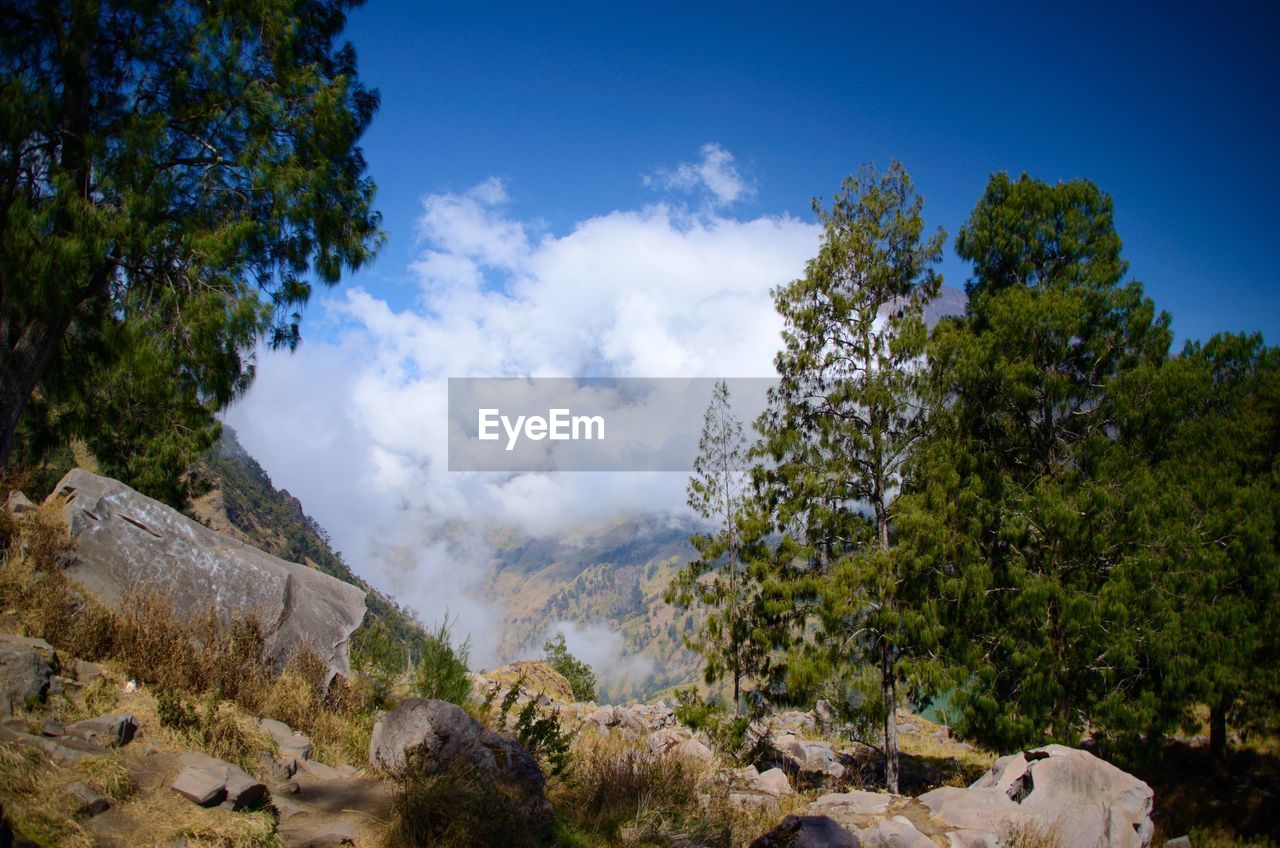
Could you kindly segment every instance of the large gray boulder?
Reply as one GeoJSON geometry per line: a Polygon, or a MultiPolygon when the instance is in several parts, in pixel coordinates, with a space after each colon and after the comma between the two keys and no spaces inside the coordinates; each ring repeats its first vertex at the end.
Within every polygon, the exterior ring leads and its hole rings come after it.
{"type": "Polygon", "coordinates": [[[1147,848],[1151,844],[1153,793],[1148,784],[1087,752],[1059,745],[1051,745],[1004,757],[967,789],[940,788],[919,797],[938,821],[958,830],[994,833],[997,837],[1012,829],[1027,828],[1054,832],[1063,848],[1147,848]]]}
{"type": "Polygon", "coordinates": [[[766,749],[766,759],[781,768],[788,774],[794,776],[798,783],[810,786],[836,787],[844,776],[845,770],[833,745],[825,741],[800,738],[791,732],[769,737],[766,749]]]}
{"type": "Polygon", "coordinates": [[[517,796],[520,810],[536,827],[550,826],[553,811],[544,796],[545,778],[534,756],[515,740],[484,727],[458,706],[444,701],[410,697],[377,722],[372,733],[369,751],[369,765],[403,776],[409,763],[408,753],[416,748],[425,756],[415,764],[431,773],[460,763],[489,775],[517,796]]]}
{"type": "Polygon", "coordinates": [[[312,568],[282,560],[209,528],[115,480],[75,468],[62,478],[51,498],[61,499],[63,515],[76,545],[76,561],[66,573],[106,605],[117,609],[134,592],[160,593],[172,602],[176,615],[187,616],[215,607],[222,615],[255,615],[267,630],[269,651],[280,662],[302,647],[311,646],[333,674],[349,675],[348,638],[364,618],[364,591],[312,568]]]}

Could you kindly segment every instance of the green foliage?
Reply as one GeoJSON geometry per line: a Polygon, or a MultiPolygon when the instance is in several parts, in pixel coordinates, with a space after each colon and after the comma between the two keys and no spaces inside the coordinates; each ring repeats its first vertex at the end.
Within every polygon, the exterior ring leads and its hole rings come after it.
{"type": "Polygon", "coordinates": [[[1151,433],[1149,519],[1158,531],[1160,556],[1170,566],[1161,573],[1163,594],[1172,600],[1169,620],[1154,646],[1160,653],[1165,677],[1177,685],[1165,685],[1164,698],[1183,705],[1184,725],[1195,726],[1191,706],[1197,701],[1210,707],[1210,747],[1217,758],[1225,755],[1228,722],[1242,730],[1274,730],[1280,718],[1280,649],[1274,634],[1280,631],[1280,349],[1265,347],[1260,336],[1218,335],[1203,344],[1189,342],[1179,358],[1165,367],[1160,384],[1160,400],[1142,407],[1144,429],[1151,433]]]}
{"type": "Polygon", "coordinates": [[[997,173],[957,239],[957,250],[974,265],[967,319],[941,322],[929,344],[933,398],[944,405],[919,452],[895,525],[903,561],[938,583],[934,598],[921,599],[937,613],[939,648],[960,674],[954,679],[959,731],[1003,751],[1052,740],[1075,745],[1086,728],[1129,736],[1158,733],[1171,719],[1152,646],[1168,616],[1162,594],[1151,590],[1159,565],[1143,545],[1151,539],[1142,521],[1151,491],[1142,472],[1144,442],[1154,436],[1124,416],[1147,395],[1168,354],[1168,316],[1158,315],[1137,282],[1126,283],[1110,198],[1085,180],[1050,186],[1024,176],[1015,182],[997,173]]]}
{"type": "Polygon", "coordinates": [[[694,469],[687,488],[689,507],[712,524],[712,532],[692,534],[690,541],[698,555],[673,577],[664,598],[684,609],[696,602],[707,609],[701,632],[685,639],[686,645],[704,658],[704,680],[711,685],[728,676],[731,681],[735,714],[741,709],[743,680],[767,674],[771,640],[758,615],[759,560],[767,524],[751,494],[751,467],[747,441],[741,424],[732,411],[727,382],[718,381],[706,412],[694,469]]]}
{"type": "Polygon", "coordinates": [[[595,701],[597,697],[596,692],[596,679],[594,673],[588,664],[576,658],[568,651],[563,633],[558,633],[544,644],[544,660],[554,669],[568,680],[575,700],[585,702],[595,701]]]}
{"type": "Polygon", "coordinates": [[[446,701],[462,706],[466,703],[471,693],[471,685],[468,675],[469,640],[455,646],[452,640],[452,624],[447,615],[437,629],[427,634],[421,653],[418,658],[413,680],[414,689],[421,697],[446,701]]]}
{"type": "Polygon", "coordinates": [[[745,765],[754,761],[760,752],[756,748],[764,739],[752,739],[748,732],[751,722],[748,716],[729,715],[716,700],[702,697],[694,688],[688,687],[674,691],[676,703],[674,714],[678,721],[693,730],[705,733],[710,740],[714,749],[723,756],[732,758],[745,765]]]}
{"type": "Polygon", "coordinates": [[[328,285],[370,258],[381,237],[359,141],[377,106],[377,96],[359,83],[352,48],[336,43],[352,3],[315,0],[200,5],[119,1],[88,4],[46,4],[19,0],[5,5],[6,26],[0,36],[0,148],[14,154],[0,181],[5,211],[0,227],[0,335],[19,342],[0,348],[0,464],[8,464],[21,412],[35,391],[39,402],[23,423],[26,458],[39,460],[42,445],[81,435],[108,469],[147,492],[178,502],[187,493],[180,476],[192,459],[217,436],[215,413],[242,392],[253,375],[252,351],[259,341],[290,348],[298,342],[300,314],[315,281],[328,285]]]}
{"type": "MultiPolygon", "coordinates": [[[[537,698],[530,698],[517,714],[513,730],[515,737],[529,752],[535,756],[551,775],[557,776],[563,773],[568,765],[572,735],[564,731],[559,721],[558,710],[554,708],[544,711],[540,706],[537,698]]],[[[497,713],[499,723],[504,726],[521,693],[525,680],[523,674],[505,694],[497,713]]]]}
{"type": "Polygon", "coordinates": [[[774,291],[775,304],[784,321],[784,347],[775,360],[780,378],[760,423],[765,451],[774,464],[761,475],[777,524],[789,537],[778,550],[775,591],[799,608],[791,623],[803,635],[808,624],[807,609],[816,615],[818,630],[815,646],[835,666],[869,663],[880,669],[888,787],[897,792],[897,757],[894,715],[899,681],[908,677],[924,685],[938,676],[927,650],[908,651],[930,641],[934,627],[928,616],[926,575],[895,550],[891,532],[897,518],[893,497],[903,483],[914,449],[926,431],[929,412],[920,362],[926,342],[923,308],[940,291],[941,279],[932,267],[940,258],[945,233],[924,237],[923,205],[903,167],[896,162],[882,175],[869,166],[845,182],[829,211],[814,203],[824,228],[818,255],[807,264],[805,276],[774,291]]]}

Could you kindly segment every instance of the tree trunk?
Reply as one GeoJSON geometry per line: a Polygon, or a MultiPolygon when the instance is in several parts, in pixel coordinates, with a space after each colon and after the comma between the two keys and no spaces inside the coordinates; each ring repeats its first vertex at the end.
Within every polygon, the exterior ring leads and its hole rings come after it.
{"type": "Polygon", "coordinates": [[[16,431],[23,409],[44,372],[67,327],[51,328],[34,321],[20,330],[5,328],[5,348],[0,351],[0,470],[7,467],[13,450],[16,431]],[[12,344],[7,343],[10,332],[17,336],[12,344]]]}
{"type": "Polygon", "coordinates": [[[1227,751],[1227,715],[1229,708],[1229,699],[1223,697],[1210,707],[1210,733],[1209,744],[1211,756],[1214,760],[1221,762],[1225,760],[1227,751]]]}
{"type": "Polygon", "coordinates": [[[896,719],[896,677],[894,673],[890,645],[886,639],[882,639],[881,664],[883,697],[886,703],[886,710],[884,724],[885,778],[888,791],[895,794],[899,793],[899,758],[896,719]]]}

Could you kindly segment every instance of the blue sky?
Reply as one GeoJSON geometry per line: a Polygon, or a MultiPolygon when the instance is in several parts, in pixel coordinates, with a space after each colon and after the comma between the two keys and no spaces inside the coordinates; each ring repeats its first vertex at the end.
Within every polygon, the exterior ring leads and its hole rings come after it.
{"type": "MultiPolygon", "coordinates": [[[[810,197],[828,197],[861,162],[902,159],[925,197],[927,220],[954,235],[993,170],[1024,171],[1049,181],[1087,176],[1113,195],[1132,273],[1173,317],[1179,337],[1204,337],[1219,329],[1262,331],[1272,344],[1280,338],[1280,295],[1271,248],[1280,167],[1277,163],[1279,5],[1268,3],[1160,7],[1075,3],[1029,10],[1022,4],[831,4],[784,11],[779,3],[689,4],[429,4],[375,0],[352,14],[347,33],[359,53],[362,79],[381,90],[382,107],[364,141],[389,240],[374,266],[349,280],[401,307],[418,293],[405,270],[418,252],[413,229],[427,193],[463,190],[493,175],[505,181],[511,213],[560,235],[590,217],[655,201],[643,175],[694,157],[710,141],[730,152],[757,193],[731,210],[736,217],[788,213],[808,219],[810,197]]],[[[949,284],[963,284],[968,269],[949,250],[944,272],[949,284]]]]}
{"type": "MultiPolygon", "coordinates": [[[[769,289],[799,275],[819,244],[809,200],[830,195],[863,162],[902,159],[926,199],[926,220],[954,235],[995,170],[1025,171],[1048,182],[1087,176],[1113,195],[1128,259],[1182,338],[1203,338],[1218,330],[1258,330],[1280,343],[1280,297],[1274,284],[1272,214],[1277,188],[1276,6],[1162,10],[1160,16],[1102,4],[1028,13],[1013,5],[911,3],[909,12],[853,4],[784,12],[779,4],[426,5],[375,0],[353,14],[349,29],[366,83],[381,89],[382,107],[363,142],[389,239],[378,260],[311,304],[297,353],[262,355],[254,387],[225,416],[247,448],[325,526],[359,572],[436,622],[448,610],[473,638],[474,657],[491,655],[501,612],[483,592],[493,553],[484,530],[498,525],[561,538],[621,515],[683,509],[684,474],[527,474],[510,477],[447,472],[447,378],[497,376],[770,377],[781,330],[769,289]]],[[[943,275],[961,287],[968,271],[949,250],[943,275]]]]}

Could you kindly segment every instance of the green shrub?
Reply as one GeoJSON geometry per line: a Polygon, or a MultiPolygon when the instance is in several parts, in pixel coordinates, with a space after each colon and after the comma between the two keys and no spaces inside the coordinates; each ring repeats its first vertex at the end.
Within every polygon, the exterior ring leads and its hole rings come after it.
{"type": "Polygon", "coordinates": [[[558,632],[555,637],[544,644],[544,659],[551,667],[565,677],[570,684],[574,699],[578,701],[595,701],[597,697],[596,689],[597,685],[596,678],[590,666],[572,655],[567,648],[564,635],[558,632]]]}
{"type": "Polygon", "coordinates": [[[427,635],[414,677],[414,690],[424,698],[441,700],[463,706],[471,693],[471,684],[468,675],[469,641],[465,640],[458,645],[453,645],[450,620],[447,616],[438,628],[427,635]]]}
{"type": "MultiPolygon", "coordinates": [[[[559,722],[558,711],[554,709],[544,712],[536,699],[529,699],[516,716],[514,732],[517,741],[539,760],[546,771],[553,775],[561,775],[568,764],[572,735],[565,733],[559,722]]],[[[522,675],[509,689],[500,705],[498,712],[498,724],[504,728],[526,680],[522,675]]],[[[488,713],[488,702],[483,712],[488,713]]]]}

